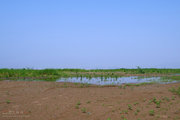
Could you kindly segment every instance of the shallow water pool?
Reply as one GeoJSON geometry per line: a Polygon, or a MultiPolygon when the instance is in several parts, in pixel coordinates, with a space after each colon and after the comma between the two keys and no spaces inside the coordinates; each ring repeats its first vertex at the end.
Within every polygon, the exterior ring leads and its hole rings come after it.
{"type": "Polygon", "coordinates": [[[112,78],[96,77],[91,78],[81,77],[64,78],[61,78],[56,81],[57,82],[65,82],[80,83],[94,84],[97,85],[119,85],[123,84],[136,83],[153,82],[162,82],[161,79],[161,77],[143,77],[135,76],[131,76],[129,77],[124,77],[112,78]]]}

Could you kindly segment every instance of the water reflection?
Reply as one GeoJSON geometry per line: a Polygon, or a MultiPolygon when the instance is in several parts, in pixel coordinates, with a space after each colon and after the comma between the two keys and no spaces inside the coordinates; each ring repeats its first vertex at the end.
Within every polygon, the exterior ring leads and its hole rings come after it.
{"type": "Polygon", "coordinates": [[[98,85],[118,85],[122,84],[135,83],[152,82],[152,81],[154,82],[158,81],[157,82],[162,78],[158,77],[141,77],[135,76],[132,76],[128,77],[109,78],[99,77],[94,78],[93,76],[93,78],[79,77],[65,78],[61,78],[56,81],[59,82],[66,82],[81,83],[95,84],[98,85]]]}

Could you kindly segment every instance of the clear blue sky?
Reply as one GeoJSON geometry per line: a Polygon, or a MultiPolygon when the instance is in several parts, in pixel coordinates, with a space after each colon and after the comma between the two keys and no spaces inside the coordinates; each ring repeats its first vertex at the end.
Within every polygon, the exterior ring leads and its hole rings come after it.
{"type": "Polygon", "coordinates": [[[0,68],[70,68],[123,68],[134,68],[137,66],[145,67],[168,68],[180,68],[180,0],[0,0],[0,68]]]}

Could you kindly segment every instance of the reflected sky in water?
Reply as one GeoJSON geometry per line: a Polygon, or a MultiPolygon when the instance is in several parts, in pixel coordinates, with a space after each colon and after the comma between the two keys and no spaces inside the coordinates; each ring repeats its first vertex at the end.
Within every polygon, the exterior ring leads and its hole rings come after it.
{"type": "Polygon", "coordinates": [[[65,78],[61,78],[56,81],[59,82],[66,82],[81,83],[95,84],[98,85],[114,85],[112,84],[117,85],[123,84],[134,83],[140,83],[147,82],[158,81],[162,78],[158,77],[141,77],[135,76],[131,76],[129,77],[125,77],[113,78],[109,78],[99,77],[93,78],[79,77],[65,78]]]}

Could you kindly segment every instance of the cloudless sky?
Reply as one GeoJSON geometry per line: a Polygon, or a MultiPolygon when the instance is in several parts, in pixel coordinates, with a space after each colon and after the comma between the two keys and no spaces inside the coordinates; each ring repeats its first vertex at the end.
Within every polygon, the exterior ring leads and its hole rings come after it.
{"type": "Polygon", "coordinates": [[[83,68],[89,69],[104,68],[134,68],[137,66],[143,67],[166,68],[180,68],[180,0],[0,0],[0,68],[83,68]]]}

